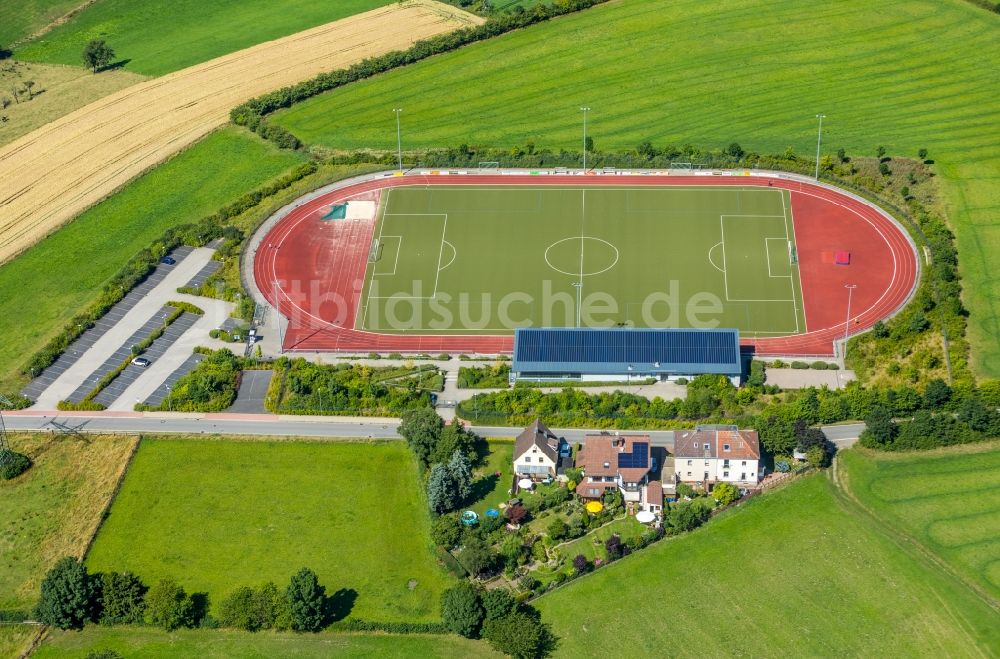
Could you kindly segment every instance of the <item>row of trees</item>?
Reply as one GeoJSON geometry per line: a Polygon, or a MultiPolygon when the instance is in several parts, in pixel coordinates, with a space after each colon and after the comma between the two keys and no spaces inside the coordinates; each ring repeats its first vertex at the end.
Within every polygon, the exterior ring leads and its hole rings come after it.
{"type": "Polygon", "coordinates": [[[318,631],[326,624],[328,617],[327,596],[315,573],[305,567],[295,574],[283,592],[270,582],[258,588],[241,587],[220,603],[218,622],[208,618],[208,596],[198,593],[190,594],[172,578],[165,578],[150,587],[129,571],[90,574],[81,561],[73,557],[64,557],[51,568],[41,584],[41,596],[34,613],[39,621],[63,629],[79,629],[89,622],[105,624],[151,624],[170,631],[178,628],[217,624],[252,631],[263,629],[290,629],[306,632],[318,631]]]}

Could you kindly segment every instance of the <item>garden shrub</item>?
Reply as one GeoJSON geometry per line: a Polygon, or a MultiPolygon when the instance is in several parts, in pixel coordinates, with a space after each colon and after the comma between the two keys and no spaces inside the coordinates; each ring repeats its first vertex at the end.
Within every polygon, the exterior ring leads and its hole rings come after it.
{"type": "Polygon", "coordinates": [[[17,452],[6,449],[0,452],[0,479],[5,480],[10,480],[19,476],[28,470],[31,466],[32,462],[28,456],[17,452]]]}

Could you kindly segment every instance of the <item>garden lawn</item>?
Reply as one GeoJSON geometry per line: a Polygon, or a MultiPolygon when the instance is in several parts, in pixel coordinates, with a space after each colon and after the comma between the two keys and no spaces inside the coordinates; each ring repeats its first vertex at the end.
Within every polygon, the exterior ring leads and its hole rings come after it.
{"type": "Polygon", "coordinates": [[[80,65],[82,49],[93,38],[105,39],[114,50],[119,61],[125,61],[125,68],[149,75],[161,75],[260,43],[272,40],[388,4],[389,0],[302,0],[294,3],[294,10],[286,3],[269,0],[175,0],[171,2],[152,0],[101,0],[82,12],[72,20],[16,51],[21,59],[80,65]]]}
{"type": "Polygon", "coordinates": [[[603,544],[612,536],[618,534],[623,544],[630,539],[639,537],[650,528],[638,523],[632,515],[612,521],[599,529],[558,548],[559,553],[570,562],[578,555],[582,554],[591,562],[596,558],[607,559],[607,554],[603,544]],[[595,540],[599,541],[599,544],[595,544],[595,540]]]}
{"type": "Polygon", "coordinates": [[[473,485],[473,503],[466,508],[473,510],[479,514],[480,518],[484,517],[486,510],[494,508],[499,510],[500,504],[505,503],[511,498],[510,491],[512,482],[513,464],[513,441],[504,439],[488,439],[489,452],[484,465],[476,470],[480,475],[473,485]],[[493,475],[498,471],[502,474],[499,478],[493,475]]]}
{"type": "Polygon", "coordinates": [[[868,508],[881,519],[904,532],[943,559],[964,577],[982,588],[996,600],[1000,602],[1000,442],[983,445],[970,445],[917,453],[888,454],[854,450],[844,453],[841,458],[849,490],[868,508]]]}
{"type": "Polygon", "coordinates": [[[14,373],[70,320],[97,296],[102,286],[133,256],[172,226],[197,221],[305,160],[302,154],[280,150],[246,131],[227,128],[212,134],[180,155],[130,184],[120,192],[91,209],[0,269],[0,333],[5,339],[0,345],[0,391],[11,390],[24,382],[14,373]]]}
{"type": "Polygon", "coordinates": [[[300,567],[314,569],[330,595],[344,588],[357,592],[350,616],[366,620],[423,622],[439,620],[439,599],[450,580],[433,558],[427,509],[413,458],[404,443],[317,443],[204,440],[144,439],[120,492],[87,560],[91,571],[131,570],[149,584],[170,575],[190,592],[206,592],[214,606],[237,587],[272,580],[282,588],[300,567]]]}
{"type": "Polygon", "coordinates": [[[129,437],[89,436],[85,440],[41,434],[8,436],[11,448],[32,458],[34,466],[15,480],[0,482],[0,609],[31,609],[38,599],[40,583],[48,569],[66,555],[81,556],[98,525],[102,512],[107,505],[137,440],[129,437]]]}
{"type": "Polygon", "coordinates": [[[720,150],[735,140],[748,150],[775,154],[790,146],[807,157],[815,151],[816,113],[824,113],[824,154],[844,147],[849,153],[871,155],[880,144],[892,154],[914,157],[920,147],[930,149],[957,234],[977,371],[1000,377],[1000,280],[993,275],[1000,245],[1000,134],[993,119],[1000,113],[1000,96],[994,93],[1000,53],[996,45],[1000,17],[962,0],[850,0],[821,4],[804,0],[735,0],[724,4],[679,0],[668,5],[652,0],[620,0],[471,46],[322,95],[278,114],[275,120],[305,141],[339,149],[395,149],[394,115],[385,108],[404,108],[404,144],[409,148],[472,145],[510,147],[534,142],[539,149],[580,148],[583,104],[589,107],[588,132],[598,150],[632,149],[647,139],[658,146],[691,144],[720,150]]]}
{"type": "Polygon", "coordinates": [[[690,534],[662,541],[533,602],[561,639],[556,656],[583,656],[596,647],[614,647],[620,656],[773,656],[777,650],[782,656],[981,656],[995,653],[1000,646],[1000,615],[973,591],[884,534],[877,523],[851,503],[845,502],[825,476],[812,474],[727,512],[690,534]],[[628,592],[628,600],[662,612],[659,618],[646,624],[618,624],[595,615],[593,603],[613,592],[628,592]]]}
{"type": "Polygon", "coordinates": [[[247,659],[313,657],[345,657],[386,658],[435,657],[444,659],[472,657],[500,657],[484,642],[478,642],[451,635],[365,635],[322,633],[318,634],[272,633],[250,633],[231,630],[178,630],[168,633],[160,629],[90,626],[79,632],[54,630],[33,656],[39,658],[83,657],[91,651],[111,649],[126,657],[143,657],[147,659],[247,659]]]}

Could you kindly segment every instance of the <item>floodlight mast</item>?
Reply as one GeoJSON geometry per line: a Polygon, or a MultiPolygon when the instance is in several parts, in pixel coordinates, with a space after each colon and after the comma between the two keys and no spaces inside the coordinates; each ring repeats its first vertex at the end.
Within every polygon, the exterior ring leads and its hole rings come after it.
{"type": "Polygon", "coordinates": [[[13,408],[14,406],[11,400],[2,394],[0,394],[0,465],[10,457],[9,452],[9,446],[7,441],[5,425],[2,413],[2,410],[6,408],[13,408]]]}
{"type": "Polygon", "coordinates": [[[816,117],[819,121],[818,127],[817,146],[816,152],[815,175],[814,179],[818,181],[819,176],[820,156],[820,152],[822,132],[822,123],[826,115],[822,114],[817,114],[816,117]]]}
{"type": "Polygon", "coordinates": [[[396,118],[397,138],[398,169],[399,173],[402,173],[401,139],[400,114],[403,108],[394,108],[393,110],[396,118]]]}

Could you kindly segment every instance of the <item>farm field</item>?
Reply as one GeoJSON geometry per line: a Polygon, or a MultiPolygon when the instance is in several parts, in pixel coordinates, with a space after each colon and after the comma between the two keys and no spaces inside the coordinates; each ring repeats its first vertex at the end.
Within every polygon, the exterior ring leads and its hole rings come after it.
{"type": "Polygon", "coordinates": [[[379,659],[421,657],[448,659],[462,659],[472,656],[488,658],[499,657],[485,642],[477,642],[453,635],[388,635],[340,634],[250,633],[227,630],[196,630],[180,629],[169,633],[155,628],[113,628],[89,626],[81,632],[53,632],[33,656],[39,658],[83,657],[90,651],[112,649],[127,657],[140,656],[150,659],[257,659],[265,657],[350,657],[379,659]]]}
{"type": "Polygon", "coordinates": [[[8,0],[0,4],[0,48],[8,48],[17,41],[25,38],[37,32],[81,4],[81,0],[8,0]]]}
{"type": "Polygon", "coordinates": [[[94,38],[104,38],[114,49],[119,60],[127,61],[124,68],[143,74],[156,76],[171,72],[260,43],[282,37],[388,4],[390,0],[342,0],[332,3],[315,0],[296,2],[294,11],[288,11],[288,5],[261,0],[218,0],[211,2],[187,0],[165,3],[148,0],[101,0],[86,9],[68,22],[17,49],[15,54],[22,59],[54,63],[80,65],[81,52],[88,41],[94,38]]]}
{"type": "Polygon", "coordinates": [[[14,260],[0,266],[0,330],[6,338],[0,345],[0,391],[14,391],[22,380],[14,372],[99,293],[101,286],[134,255],[170,227],[198,220],[303,161],[303,155],[281,150],[245,131],[227,128],[214,134],[91,209],[14,260]]]}
{"type": "Polygon", "coordinates": [[[129,71],[118,70],[108,71],[96,76],[81,67],[9,60],[0,62],[0,94],[11,99],[11,104],[1,112],[8,120],[0,125],[0,145],[6,144],[74,110],[146,79],[146,77],[129,71]],[[14,103],[11,90],[15,86],[22,86],[26,80],[34,80],[33,97],[26,102],[14,103]]]}
{"type": "Polygon", "coordinates": [[[229,110],[246,99],[331,69],[347,66],[370,56],[405,47],[419,39],[453,30],[473,19],[472,15],[428,0],[380,8],[205,62],[157,79],[139,83],[68,114],[0,149],[0,262],[8,260],[152,166],[162,162],[227,122],[229,110]]]}
{"type": "Polygon", "coordinates": [[[770,655],[777,647],[786,656],[864,655],[869,656],[923,656],[933,652],[954,657],[992,655],[1000,645],[1000,614],[970,589],[889,539],[868,516],[842,501],[827,478],[815,474],[726,513],[691,534],[663,542],[534,601],[561,640],[555,656],[581,656],[594,647],[617,647],[622,655],[669,653],[678,656],[770,655]],[[611,592],[626,592],[636,602],[680,602],[663,617],[663,625],[620,625],[595,622],[593,604],[611,592]]]}
{"type": "Polygon", "coordinates": [[[641,142],[723,148],[735,139],[747,150],[781,152],[790,146],[806,156],[815,150],[816,113],[824,112],[824,151],[872,154],[880,144],[891,154],[914,156],[919,148],[928,148],[937,168],[958,238],[975,364],[981,375],[1000,376],[1000,283],[994,276],[994,256],[1000,249],[1000,186],[1000,137],[991,120],[1000,110],[993,73],[1000,68],[1000,50],[994,48],[1000,17],[960,0],[891,0],[876,4],[853,0],[819,6],[802,0],[776,0],[763,8],[757,1],[737,0],[721,11],[717,5],[690,0],[672,3],[668,12],[657,2],[622,0],[513,33],[331,92],[278,114],[275,119],[304,141],[338,149],[395,148],[394,107],[402,107],[404,149],[467,144],[502,147],[535,143],[538,149],[580,148],[581,104],[590,107],[588,132],[598,150],[633,149],[641,142]],[[591,43],[586,57],[579,56],[581,42],[591,43]],[[462,104],[441,101],[461,97],[462,104]]]}
{"type": "Polygon", "coordinates": [[[878,517],[912,537],[944,560],[971,582],[977,584],[996,600],[1000,602],[1000,442],[984,445],[970,445],[913,454],[874,454],[851,451],[843,455],[843,473],[850,491],[878,517]]]}
{"type": "Polygon", "coordinates": [[[517,325],[573,327],[581,315],[583,326],[656,327],[666,323],[683,327],[739,327],[744,336],[797,334],[805,329],[799,268],[793,261],[795,239],[788,192],[780,189],[729,187],[722,188],[464,187],[394,187],[383,192],[382,215],[375,229],[376,260],[367,266],[363,305],[358,314],[358,329],[386,333],[507,334],[517,325]],[[666,299],[676,289],[676,303],[666,299]]]}
{"type": "Polygon", "coordinates": [[[11,481],[0,481],[0,609],[30,609],[38,599],[40,583],[46,572],[53,564],[66,555],[81,556],[96,527],[137,440],[123,437],[93,436],[84,441],[78,439],[40,435],[9,435],[12,448],[31,457],[35,464],[28,472],[11,481]]]}
{"type": "Polygon", "coordinates": [[[412,456],[403,443],[315,443],[202,440],[143,439],[126,480],[87,558],[90,570],[131,570],[149,583],[171,575],[190,592],[205,592],[215,606],[236,587],[272,580],[283,587],[295,571],[304,566],[314,569],[330,595],[344,588],[357,594],[349,615],[366,620],[423,622],[439,620],[439,597],[450,581],[433,557],[427,513],[412,456]]]}

